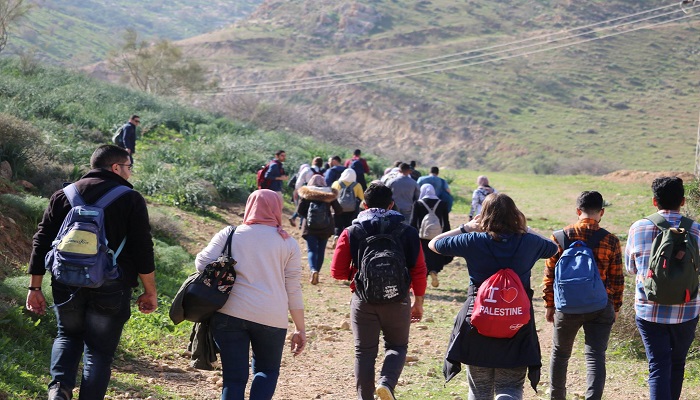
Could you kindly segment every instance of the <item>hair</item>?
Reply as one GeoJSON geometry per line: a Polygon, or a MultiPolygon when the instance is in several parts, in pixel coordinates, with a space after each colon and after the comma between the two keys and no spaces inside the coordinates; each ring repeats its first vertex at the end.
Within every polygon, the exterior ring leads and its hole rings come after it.
{"type": "Polygon", "coordinates": [[[342,161],[340,157],[341,156],[336,155],[332,157],[332,160],[337,161],[339,163],[343,162],[342,161]]]}
{"type": "Polygon", "coordinates": [[[492,193],[485,198],[482,205],[480,225],[481,229],[489,234],[495,240],[500,240],[500,235],[507,234],[523,234],[527,232],[527,224],[525,216],[517,207],[514,202],[508,195],[501,193],[492,193]]]}
{"type": "Polygon", "coordinates": [[[377,208],[388,209],[393,200],[392,190],[379,181],[372,181],[364,192],[364,201],[368,208],[377,208]]]}
{"type": "Polygon", "coordinates": [[[394,166],[394,167],[398,167],[404,162],[400,161],[395,161],[394,166]]]}
{"type": "Polygon", "coordinates": [[[669,176],[656,178],[652,183],[653,198],[656,200],[658,209],[663,210],[679,210],[683,202],[684,196],[684,191],[683,180],[678,177],[670,177],[669,176]]]}
{"type": "Polygon", "coordinates": [[[478,177],[476,182],[478,186],[489,186],[489,181],[487,177],[483,175],[482,175],[478,177]]]}
{"type": "Polygon", "coordinates": [[[134,114],[134,115],[131,116],[130,119],[131,120],[138,118],[140,119],[139,115],[134,114]]]}
{"type": "Polygon", "coordinates": [[[599,192],[595,191],[583,191],[577,199],[577,208],[586,213],[594,212],[598,212],[604,208],[604,201],[602,196],[599,192]]]}
{"type": "Polygon", "coordinates": [[[312,160],[312,164],[315,166],[322,167],[323,165],[323,159],[320,157],[316,157],[312,160]]]}
{"type": "Polygon", "coordinates": [[[411,168],[415,168],[415,167],[417,164],[415,160],[411,160],[413,161],[410,161],[409,166],[410,164],[411,168]]]}
{"type": "Polygon", "coordinates": [[[110,169],[113,164],[122,163],[127,160],[129,160],[129,153],[123,148],[113,145],[102,145],[95,150],[91,156],[90,163],[92,169],[110,169]]]}
{"type": "Polygon", "coordinates": [[[409,171],[411,170],[411,166],[410,165],[406,163],[402,163],[399,168],[401,172],[409,171]]]}
{"type": "Polygon", "coordinates": [[[353,155],[358,156],[362,155],[361,154],[361,150],[359,149],[355,149],[353,153],[353,155]]]}
{"type": "Polygon", "coordinates": [[[279,150],[275,152],[275,156],[279,157],[281,154],[286,153],[284,150],[279,150]]]}
{"type": "Polygon", "coordinates": [[[439,168],[436,166],[434,166],[430,168],[430,173],[433,174],[438,175],[439,173],[439,168]]]}

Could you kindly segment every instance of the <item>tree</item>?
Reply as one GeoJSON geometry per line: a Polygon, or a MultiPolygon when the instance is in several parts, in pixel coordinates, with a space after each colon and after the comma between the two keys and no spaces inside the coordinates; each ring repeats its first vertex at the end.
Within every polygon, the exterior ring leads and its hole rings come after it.
{"type": "Polygon", "coordinates": [[[122,80],[141,90],[151,93],[165,95],[175,94],[182,91],[194,92],[213,89],[215,84],[208,81],[205,69],[197,62],[184,56],[181,49],[168,40],[162,39],[152,43],[139,39],[138,34],[134,29],[128,29],[124,36],[124,43],[120,50],[111,55],[110,62],[114,70],[121,74],[122,80]]]}
{"type": "Polygon", "coordinates": [[[29,5],[25,5],[23,0],[0,0],[0,52],[4,49],[7,43],[9,30],[10,26],[21,18],[26,15],[30,7],[29,5]]]}

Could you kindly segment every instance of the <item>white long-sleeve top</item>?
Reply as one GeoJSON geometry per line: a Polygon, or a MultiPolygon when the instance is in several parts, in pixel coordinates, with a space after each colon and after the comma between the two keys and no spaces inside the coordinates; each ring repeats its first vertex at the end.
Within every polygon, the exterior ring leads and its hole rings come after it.
{"type": "MultiPolygon", "coordinates": [[[[274,227],[256,224],[255,225],[238,225],[232,240],[232,256],[238,262],[235,266],[237,277],[228,300],[219,312],[232,316],[261,324],[286,329],[288,326],[288,310],[304,309],[301,284],[301,255],[297,241],[293,238],[283,239],[274,227]]],[[[232,227],[228,226],[216,234],[207,246],[196,257],[195,266],[198,271],[203,271],[207,264],[215,260],[221,255],[232,227]]]]}

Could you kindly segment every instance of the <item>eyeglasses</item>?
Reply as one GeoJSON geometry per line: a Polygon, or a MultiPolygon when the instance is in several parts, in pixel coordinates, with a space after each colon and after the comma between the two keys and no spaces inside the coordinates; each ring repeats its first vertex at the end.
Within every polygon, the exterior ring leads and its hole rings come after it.
{"type": "Polygon", "coordinates": [[[127,167],[130,172],[133,168],[133,163],[131,164],[119,164],[119,163],[116,165],[127,167]]]}
{"type": "Polygon", "coordinates": [[[140,120],[134,120],[135,123],[140,123],[140,120]]]}

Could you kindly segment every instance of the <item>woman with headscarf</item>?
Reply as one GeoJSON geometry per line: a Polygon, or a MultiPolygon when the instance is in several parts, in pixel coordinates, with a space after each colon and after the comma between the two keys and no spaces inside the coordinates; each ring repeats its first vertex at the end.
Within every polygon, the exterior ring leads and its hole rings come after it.
{"type": "Polygon", "coordinates": [[[334,219],[331,211],[331,207],[337,215],[342,209],[337,201],[338,191],[326,186],[324,177],[320,175],[314,175],[306,186],[299,189],[300,200],[297,211],[300,216],[305,219],[302,232],[302,236],[307,242],[308,261],[310,270],[310,276],[309,280],[312,285],[317,285],[319,281],[319,273],[324,261],[325,247],[329,237],[334,234],[334,219]]]}
{"type": "Polygon", "coordinates": [[[489,185],[489,181],[487,177],[482,175],[478,177],[476,182],[478,187],[473,193],[471,209],[469,215],[469,220],[473,219],[477,215],[481,212],[483,202],[487,196],[493,193],[498,193],[497,190],[489,185]]]}
{"type": "Polygon", "coordinates": [[[436,253],[428,248],[428,243],[434,236],[426,233],[432,229],[423,226],[432,222],[428,216],[431,209],[439,221],[440,230],[435,232],[438,234],[449,231],[451,229],[449,220],[448,205],[437,197],[434,187],[430,184],[423,184],[420,188],[419,200],[414,203],[410,221],[410,225],[418,230],[421,244],[422,245],[428,272],[431,279],[431,285],[436,288],[439,286],[438,273],[442,271],[443,267],[447,264],[452,261],[452,257],[444,256],[436,253]]]}
{"type": "Polygon", "coordinates": [[[429,242],[430,249],[440,254],[464,257],[467,263],[470,282],[466,300],[456,319],[446,357],[443,371],[448,381],[461,370],[460,364],[467,364],[469,400],[500,399],[522,399],[525,379],[529,378],[532,387],[536,389],[540,377],[541,357],[532,304],[531,271],[537,261],[551,257],[558,252],[558,245],[528,228],[525,217],[508,195],[497,193],[486,197],[480,214],[466,224],[436,237],[429,242]],[[516,274],[527,294],[531,317],[526,324],[518,326],[515,335],[509,338],[496,338],[483,335],[472,325],[471,320],[474,310],[474,302],[479,286],[500,270],[508,268],[516,274]]]}
{"type": "MultiPolygon", "coordinates": [[[[210,319],[210,327],[214,341],[220,353],[223,373],[222,400],[244,399],[250,364],[254,376],[250,390],[250,399],[272,399],[276,387],[288,325],[288,310],[296,329],[290,339],[291,350],[294,355],[301,354],[306,344],[304,309],[301,285],[301,255],[297,241],[282,229],[282,198],[272,190],[262,189],[252,193],[246,202],[243,224],[236,227],[231,242],[231,254],[237,262],[235,266],[237,277],[226,304],[210,319]],[[252,347],[252,363],[248,355],[252,347]]],[[[198,254],[194,262],[199,272],[221,255],[228,237],[235,227],[229,226],[217,233],[205,249],[198,254]]]]}
{"type": "Polygon", "coordinates": [[[351,191],[351,193],[355,199],[355,207],[350,211],[347,209],[335,215],[335,225],[334,238],[331,247],[334,248],[338,237],[344,229],[350,226],[359,213],[359,206],[362,201],[364,201],[364,193],[360,184],[356,180],[356,173],[352,168],[347,168],[342,173],[339,179],[332,184],[332,188],[337,190],[341,199],[345,196],[345,191],[351,191]]]}

